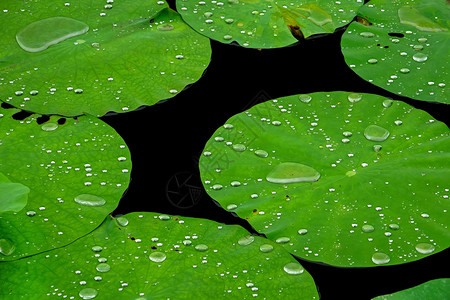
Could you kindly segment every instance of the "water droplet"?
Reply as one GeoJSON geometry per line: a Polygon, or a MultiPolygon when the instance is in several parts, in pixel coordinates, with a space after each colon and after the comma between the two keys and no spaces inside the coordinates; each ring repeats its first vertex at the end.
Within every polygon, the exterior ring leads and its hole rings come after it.
{"type": "Polygon", "coordinates": [[[309,103],[312,99],[313,98],[309,95],[305,94],[301,94],[300,96],[299,94],[299,100],[304,103],[309,103]]]}
{"type": "Polygon", "coordinates": [[[233,181],[229,184],[232,184],[230,185],[234,187],[238,187],[242,184],[238,181],[233,181]]]}
{"type": "Polygon", "coordinates": [[[161,220],[165,221],[170,220],[171,217],[169,215],[163,214],[161,215],[160,215],[157,217],[161,220]]]}
{"type": "Polygon", "coordinates": [[[157,252],[152,252],[149,257],[150,260],[157,263],[163,262],[166,258],[166,254],[165,254],[161,252],[155,251],[157,252]]]}
{"type": "Polygon", "coordinates": [[[94,246],[90,249],[92,249],[92,251],[96,252],[100,252],[104,249],[100,246],[94,246]]]}
{"type": "Polygon", "coordinates": [[[79,94],[83,93],[83,89],[78,88],[74,90],[74,93],[79,94]]]}
{"type": "Polygon", "coordinates": [[[30,90],[30,95],[32,95],[33,96],[38,94],[39,92],[36,90],[32,90],[31,92],[30,90]]]}
{"type": "Polygon", "coordinates": [[[345,132],[344,130],[343,135],[347,137],[351,137],[352,136],[352,132],[346,131],[345,132]]]}
{"type": "Polygon", "coordinates": [[[375,145],[374,144],[373,149],[375,152],[379,152],[382,148],[382,146],[380,145],[375,145]]]}
{"type": "Polygon", "coordinates": [[[272,245],[268,244],[264,244],[260,246],[260,251],[264,253],[267,253],[273,251],[274,247],[272,245]]]}
{"type": "Polygon", "coordinates": [[[31,52],[39,52],[45,50],[50,46],[61,42],[71,37],[77,36],[86,33],[90,29],[88,25],[80,21],[71,18],[63,17],[53,17],[30,23],[18,32],[16,36],[16,40],[20,47],[26,51],[31,52]]]}
{"type": "Polygon", "coordinates": [[[233,150],[234,150],[238,152],[242,152],[246,150],[246,146],[242,144],[235,144],[232,146],[233,150]]]}
{"type": "Polygon", "coordinates": [[[394,124],[398,126],[401,125],[402,125],[402,121],[401,120],[398,120],[394,121],[394,124]]]}
{"type": "Polygon", "coordinates": [[[362,99],[362,95],[357,93],[352,93],[348,95],[348,99],[351,103],[355,103],[358,102],[362,99]]]}
{"type": "Polygon", "coordinates": [[[374,37],[374,34],[371,32],[361,32],[360,35],[361,36],[366,38],[370,38],[374,37]]]}
{"type": "Polygon", "coordinates": [[[298,275],[303,273],[304,272],[304,268],[298,263],[294,262],[290,262],[284,266],[284,271],[289,274],[294,275],[298,275]]]}
{"type": "Polygon", "coordinates": [[[120,226],[124,227],[128,225],[129,221],[129,220],[124,217],[118,217],[117,219],[116,217],[116,221],[120,226]]]}
{"type": "Polygon", "coordinates": [[[289,237],[280,237],[276,239],[276,243],[283,244],[287,243],[291,240],[290,239],[289,237]]]}
{"type": "Polygon", "coordinates": [[[238,240],[238,244],[242,246],[246,246],[249,245],[254,242],[255,238],[255,237],[251,235],[247,235],[247,236],[242,237],[238,240]]]}
{"type": "Polygon", "coordinates": [[[15,246],[11,240],[7,239],[0,239],[0,253],[6,256],[8,256],[12,254],[15,250],[15,246]]]}
{"type": "Polygon", "coordinates": [[[361,229],[362,229],[362,231],[366,233],[370,233],[374,231],[374,227],[372,225],[366,224],[367,225],[363,225],[361,229]]]}
{"type": "Polygon", "coordinates": [[[402,68],[401,67],[400,72],[406,74],[410,72],[410,69],[406,68],[402,68]]]}
{"type": "Polygon", "coordinates": [[[419,253],[423,254],[427,254],[432,253],[435,249],[435,248],[432,244],[426,243],[420,243],[416,245],[415,248],[419,253]]]}
{"type": "Polygon", "coordinates": [[[226,21],[225,22],[228,24],[232,24],[234,21],[234,19],[228,18],[224,20],[226,21]]]}
{"type": "Polygon", "coordinates": [[[51,123],[46,123],[41,126],[41,129],[45,131],[53,131],[57,129],[58,128],[58,124],[57,123],[49,122],[51,123]]]}
{"type": "Polygon", "coordinates": [[[393,230],[398,230],[399,229],[399,225],[394,223],[390,224],[389,223],[389,228],[393,230]]]}
{"type": "Polygon", "coordinates": [[[428,57],[425,53],[419,52],[413,55],[413,60],[417,62],[425,62],[428,58],[428,57]]]}
{"type": "Polygon", "coordinates": [[[224,187],[220,184],[214,184],[212,187],[212,189],[216,190],[220,190],[224,187]]]}
{"type": "Polygon", "coordinates": [[[231,40],[233,38],[232,35],[225,35],[224,34],[223,39],[227,40],[231,40]]]}
{"type": "Polygon", "coordinates": [[[308,230],[306,229],[300,229],[299,231],[298,229],[298,234],[303,235],[307,234],[308,230]]]}
{"type": "Polygon", "coordinates": [[[79,296],[83,299],[92,299],[94,298],[98,295],[98,291],[96,289],[92,288],[84,288],[79,292],[79,296]]]}
{"type": "Polygon", "coordinates": [[[357,174],[356,173],[355,171],[347,171],[346,174],[346,176],[351,177],[357,174]]]}
{"type": "Polygon", "coordinates": [[[232,129],[235,127],[231,124],[225,124],[222,126],[226,129],[232,129]]]}
{"type": "Polygon", "coordinates": [[[258,149],[257,151],[256,149],[254,153],[256,153],[254,154],[260,157],[264,158],[268,157],[268,153],[264,150],[258,149]]]}
{"type": "Polygon", "coordinates": [[[101,263],[97,265],[96,268],[97,271],[102,273],[106,273],[106,272],[110,271],[111,268],[109,264],[105,263],[101,263]]]}
{"type": "Polygon", "coordinates": [[[350,142],[350,139],[346,138],[344,138],[343,140],[342,138],[342,143],[346,143],[345,144],[350,142]]]}
{"type": "Polygon", "coordinates": [[[370,58],[367,62],[370,64],[375,64],[379,61],[377,59],[373,58],[371,60],[370,58]]]}
{"type": "Polygon", "coordinates": [[[233,210],[237,208],[238,206],[235,204],[230,204],[227,206],[227,210],[233,210]]]}
{"type": "Polygon", "coordinates": [[[272,124],[276,126],[280,126],[281,124],[281,122],[279,121],[272,121],[272,124]]]}
{"type": "Polygon", "coordinates": [[[427,38],[419,38],[418,41],[420,43],[426,43],[428,41],[427,38]]]}
{"type": "Polygon", "coordinates": [[[26,215],[32,217],[36,215],[36,212],[34,211],[28,211],[27,210],[26,215]]]}
{"type": "Polygon", "coordinates": [[[293,162],[285,162],[281,163],[273,168],[266,177],[266,180],[273,183],[290,183],[307,182],[311,182],[318,181],[320,175],[318,171],[311,167],[306,165],[293,162]]]}
{"type": "Polygon", "coordinates": [[[385,253],[377,252],[378,253],[374,253],[372,257],[372,261],[377,265],[386,264],[390,261],[390,257],[386,254],[385,253]]]}
{"type": "Polygon", "coordinates": [[[387,99],[383,101],[383,106],[386,108],[391,107],[393,103],[393,100],[387,99]]]}
{"type": "Polygon", "coordinates": [[[162,31],[170,31],[174,29],[174,26],[170,24],[161,24],[157,26],[157,30],[162,31]]]}
{"type": "Polygon", "coordinates": [[[200,252],[204,252],[208,250],[210,248],[207,245],[203,244],[199,244],[195,246],[195,249],[200,252]]]}
{"type": "Polygon", "coordinates": [[[379,142],[384,141],[389,137],[390,133],[388,130],[382,127],[375,125],[370,125],[365,129],[364,134],[364,136],[369,140],[373,141],[377,141],[379,142]]]}
{"type": "Polygon", "coordinates": [[[87,206],[103,206],[106,202],[104,199],[98,196],[90,194],[80,194],[74,198],[74,201],[82,205],[87,206]]]}

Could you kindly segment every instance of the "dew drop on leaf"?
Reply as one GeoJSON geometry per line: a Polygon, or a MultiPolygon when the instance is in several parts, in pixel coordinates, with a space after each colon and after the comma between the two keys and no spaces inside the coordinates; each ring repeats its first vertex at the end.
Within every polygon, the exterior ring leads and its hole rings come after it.
{"type": "Polygon", "coordinates": [[[12,254],[15,250],[15,247],[13,243],[8,239],[0,239],[0,253],[6,256],[8,256],[12,254]]]}
{"type": "Polygon", "coordinates": [[[157,251],[150,254],[149,258],[151,261],[159,263],[164,261],[166,258],[166,254],[157,251]]]}
{"type": "Polygon", "coordinates": [[[273,251],[274,247],[272,245],[268,244],[264,244],[260,246],[260,251],[264,253],[267,253],[273,251]]]}
{"type": "Polygon", "coordinates": [[[377,252],[378,253],[374,253],[372,257],[372,261],[377,265],[386,264],[390,261],[390,257],[386,254],[385,253],[377,252]]]}
{"type": "Polygon", "coordinates": [[[242,246],[246,246],[249,245],[254,242],[255,238],[255,237],[251,235],[247,235],[247,236],[242,237],[238,240],[238,244],[242,246]]]}
{"type": "Polygon", "coordinates": [[[415,248],[417,251],[418,252],[422,254],[427,254],[432,253],[435,249],[436,248],[432,245],[428,243],[420,243],[416,245],[415,248]]]}
{"type": "Polygon", "coordinates": [[[281,163],[273,168],[266,177],[266,180],[273,183],[280,183],[284,184],[287,183],[310,182],[318,181],[320,177],[320,173],[318,171],[311,167],[303,164],[291,162],[284,162],[286,163],[281,163]]]}
{"type": "Polygon", "coordinates": [[[96,289],[92,288],[84,288],[79,292],[79,296],[83,299],[91,299],[95,298],[98,294],[98,291],[96,289]]]}
{"type": "Polygon", "coordinates": [[[299,263],[291,262],[284,266],[284,270],[287,274],[296,275],[302,274],[304,271],[304,269],[299,263]]]}
{"type": "Polygon", "coordinates": [[[104,199],[98,196],[90,194],[80,194],[74,198],[74,201],[82,205],[87,206],[91,206],[95,207],[99,206],[103,206],[106,202],[104,199]]]}
{"type": "Polygon", "coordinates": [[[365,129],[364,134],[364,136],[369,140],[373,141],[377,141],[379,142],[384,141],[389,137],[390,133],[388,130],[382,127],[375,125],[370,125],[365,129]]]}

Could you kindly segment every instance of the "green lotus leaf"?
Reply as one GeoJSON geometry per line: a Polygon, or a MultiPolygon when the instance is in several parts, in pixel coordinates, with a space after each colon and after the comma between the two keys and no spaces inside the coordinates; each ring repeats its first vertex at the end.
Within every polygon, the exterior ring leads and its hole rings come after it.
{"type": "Polygon", "coordinates": [[[442,278],[438,279],[432,280],[412,288],[401,291],[391,294],[380,296],[373,299],[376,300],[382,300],[386,299],[399,300],[411,300],[434,299],[446,299],[450,298],[450,278],[442,278]]]}
{"type": "Polygon", "coordinates": [[[122,112],[133,110],[144,105],[151,105],[174,96],[187,86],[200,78],[210,60],[211,51],[209,40],[197,33],[184,23],[177,13],[169,9],[165,1],[135,1],[127,2],[117,1],[107,5],[105,1],[89,1],[85,0],[51,5],[46,1],[21,2],[9,0],[2,3],[2,15],[0,25],[2,29],[0,55],[0,99],[20,108],[43,114],[58,114],[66,116],[77,116],[85,113],[100,116],[109,111],[122,112]]]}
{"type": "Polygon", "coordinates": [[[348,24],[355,16],[359,7],[363,4],[363,0],[323,1],[319,0],[313,1],[306,1],[238,0],[230,0],[222,2],[211,1],[177,0],[177,8],[185,21],[201,34],[223,43],[236,42],[245,47],[256,48],[275,48],[287,46],[295,43],[299,40],[315,34],[333,33],[335,29],[348,24]]]}
{"type": "Polygon", "coordinates": [[[121,197],[129,183],[131,164],[129,151],[121,137],[109,126],[95,117],[85,116],[74,119],[65,119],[65,124],[55,116],[45,123],[39,125],[36,121],[37,115],[30,116],[21,121],[11,117],[19,111],[15,109],[0,109],[0,199],[2,203],[10,197],[28,197],[28,202],[21,202],[21,209],[0,212],[0,261],[13,260],[63,246],[88,233],[101,224],[105,217],[116,208],[121,197]],[[9,187],[5,192],[4,182],[5,177],[19,189],[14,196],[9,187]]]}
{"type": "Polygon", "coordinates": [[[450,25],[450,10],[449,2],[444,0],[430,0],[400,1],[374,0],[361,8],[358,14],[367,21],[351,23],[342,37],[341,47],[347,64],[360,76],[364,79],[391,92],[419,100],[450,103],[450,95],[446,86],[449,80],[449,71],[450,25]]]}
{"type": "Polygon", "coordinates": [[[290,96],[260,104],[229,119],[223,127],[218,129],[207,143],[200,161],[201,176],[208,194],[226,209],[247,220],[259,232],[283,245],[291,253],[306,259],[344,267],[367,267],[379,265],[393,265],[417,260],[447,248],[450,243],[448,208],[449,210],[450,140],[448,126],[432,118],[429,114],[399,101],[393,101],[377,95],[342,92],[290,96]]]}
{"type": "Polygon", "coordinates": [[[209,220],[162,215],[154,213],[132,213],[113,220],[108,217],[101,226],[91,233],[65,247],[20,260],[0,264],[0,273],[3,280],[0,296],[9,299],[59,297],[70,299],[166,299],[211,299],[219,297],[230,297],[234,299],[246,299],[256,297],[268,299],[277,299],[283,297],[290,299],[319,299],[313,279],[293,257],[281,247],[261,237],[251,235],[241,227],[220,224],[209,220]]]}
{"type": "Polygon", "coordinates": [[[31,191],[28,187],[22,184],[18,183],[11,182],[5,175],[0,172],[0,212],[11,211],[17,212],[21,210],[26,206],[28,199],[28,193],[31,191]]]}

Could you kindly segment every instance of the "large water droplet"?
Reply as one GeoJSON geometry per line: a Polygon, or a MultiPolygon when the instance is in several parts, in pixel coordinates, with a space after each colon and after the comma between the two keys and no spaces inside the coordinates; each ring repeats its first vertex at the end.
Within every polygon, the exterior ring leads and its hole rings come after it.
{"type": "Polygon", "coordinates": [[[159,263],[164,261],[166,258],[166,254],[157,251],[150,254],[149,258],[151,261],[159,263]]]}
{"type": "Polygon", "coordinates": [[[88,25],[80,21],[71,18],[63,17],[52,17],[31,23],[26,26],[16,34],[16,40],[22,49],[29,52],[39,52],[45,50],[50,46],[61,42],[71,37],[77,36],[86,33],[90,29],[88,25]]]}
{"type": "Polygon", "coordinates": [[[374,231],[374,227],[372,225],[366,224],[367,225],[363,225],[361,229],[362,229],[363,232],[368,233],[372,232],[374,231]]]}
{"type": "Polygon", "coordinates": [[[110,271],[111,268],[109,264],[105,263],[101,263],[97,265],[96,268],[97,271],[102,273],[106,273],[106,272],[110,271]]]}
{"type": "Polygon", "coordinates": [[[284,271],[289,274],[294,275],[298,275],[303,273],[304,272],[304,268],[298,263],[294,262],[290,262],[284,266],[284,271]]]}
{"type": "Polygon", "coordinates": [[[57,129],[58,128],[58,124],[57,123],[49,122],[51,123],[46,123],[41,126],[41,129],[45,131],[53,131],[57,129]]]}
{"type": "Polygon", "coordinates": [[[116,217],[116,221],[120,226],[124,227],[128,225],[129,221],[127,218],[123,217],[118,217],[117,219],[116,217]]]}
{"type": "Polygon", "coordinates": [[[265,158],[269,155],[268,154],[265,150],[257,149],[259,150],[255,150],[254,154],[255,152],[255,156],[256,155],[260,157],[265,158]]]}
{"type": "Polygon", "coordinates": [[[203,244],[199,244],[195,246],[195,249],[200,252],[204,252],[208,250],[210,248],[207,245],[203,244]]]}
{"type": "Polygon", "coordinates": [[[390,257],[386,254],[385,253],[377,252],[378,253],[374,253],[372,257],[372,261],[377,265],[386,264],[390,261],[390,257]]]}
{"type": "Polygon", "coordinates": [[[98,291],[96,289],[92,288],[84,288],[79,292],[79,296],[83,299],[92,299],[94,298],[98,295],[98,291]]]}
{"type": "Polygon", "coordinates": [[[288,237],[280,237],[276,239],[276,243],[283,244],[285,244],[289,242],[290,240],[290,238],[288,237]]]}
{"type": "Polygon", "coordinates": [[[274,247],[272,245],[268,244],[264,244],[260,246],[260,251],[264,253],[267,253],[273,251],[274,247]]]}
{"type": "Polygon", "coordinates": [[[254,242],[255,238],[255,237],[251,235],[247,235],[247,236],[242,237],[238,240],[238,244],[242,246],[246,246],[249,245],[254,242]]]}
{"type": "Polygon", "coordinates": [[[362,99],[362,95],[357,93],[352,93],[348,95],[348,99],[351,103],[355,103],[358,102],[362,99]]]}
{"type": "Polygon", "coordinates": [[[306,94],[301,94],[303,95],[299,95],[299,100],[304,103],[309,103],[312,99],[312,97],[311,96],[306,94]]]}
{"type": "Polygon", "coordinates": [[[233,150],[234,150],[238,152],[242,152],[246,150],[246,146],[242,144],[235,144],[232,146],[233,150]]]}
{"type": "Polygon", "coordinates": [[[306,165],[293,162],[284,162],[274,167],[269,173],[266,177],[266,180],[273,183],[284,183],[311,182],[317,181],[320,177],[320,173],[312,167],[306,165]]]}
{"type": "Polygon", "coordinates": [[[428,57],[425,53],[419,52],[413,55],[413,60],[417,62],[425,62],[428,58],[428,57]]]}
{"type": "Polygon", "coordinates": [[[15,250],[15,246],[11,240],[7,239],[0,239],[0,253],[6,256],[8,256],[12,254],[15,250]]]}
{"type": "Polygon", "coordinates": [[[389,137],[390,133],[388,130],[382,127],[375,125],[370,125],[365,129],[364,134],[364,136],[369,140],[373,141],[377,141],[379,142],[384,141],[389,137]]]}
{"type": "Polygon", "coordinates": [[[416,245],[415,248],[419,253],[426,254],[432,253],[435,249],[435,248],[432,244],[426,243],[420,243],[416,245]]]}
{"type": "Polygon", "coordinates": [[[74,201],[82,205],[87,206],[103,206],[106,202],[104,199],[98,196],[90,194],[80,194],[74,198],[74,201]]]}

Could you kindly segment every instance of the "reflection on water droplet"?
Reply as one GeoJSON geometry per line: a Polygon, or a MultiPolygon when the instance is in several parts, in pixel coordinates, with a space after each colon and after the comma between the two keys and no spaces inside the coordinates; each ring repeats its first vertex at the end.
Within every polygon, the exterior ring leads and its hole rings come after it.
{"type": "Polygon", "coordinates": [[[7,239],[0,239],[0,253],[6,256],[8,256],[12,254],[15,250],[15,246],[11,240],[7,239]]]}
{"type": "Polygon", "coordinates": [[[348,99],[351,103],[355,103],[358,102],[362,99],[362,95],[357,93],[352,93],[348,95],[348,99]]]}
{"type": "Polygon", "coordinates": [[[425,62],[428,58],[428,57],[425,53],[419,52],[413,55],[413,60],[417,62],[425,62]]]}
{"type": "Polygon", "coordinates": [[[51,123],[46,123],[41,126],[41,129],[45,131],[53,131],[57,129],[58,128],[58,124],[57,123],[49,122],[51,123]]]}
{"type": "Polygon", "coordinates": [[[162,31],[170,31],[174,29],[174,26],[170,24],[161,24],[157,26],[157,30],[162,31]]]}
{"type": "Polygon", "coordinates": [[[31,52],[39,52],[45,50],[50,46],[61,42],[71,37],[77,36],[86,33],[90,29],[88,25],[80,21],[71,18],[63,17],[53,17],[34,22],[29,24],[17,33],[16,40],[20,47],[26,51],[31,52]]]}
{"type": "Polygon", "coordinates": [[[307,234],[308,230],[306,229],[300,229],[299,231],[298,229],[298,234],[303,235],[307,234]]]}
{"type": "Polygon", "coordinates": [[[373,141],[377,141],[379,142],[384,141],[389,137],[390,133],[388,130],[382,127],[375,125],[370,125],[365,129],[364,134],[364,136],[369,140],[373,141]]]}
{"type": "Polygon", "coordinates": [[[116,221],[120,226],[124,227],[127,226],[129,222],[128,219],[127,219],[124,217],[118,217],[117,219],[116,217],[116,221]]]}
{"type": "Polygon", "coordinates": [[[363,225],[361,229],[362,229],[363,232],[368,233],[372,232],[374,231],[374,227],[372,225],[366,224],[367,225],[363,225]]]}
{"type": "Polygon", "coordinates": [[[419,253],[423,254],[427,254],[432,253],[435,249],[435,248],[432,244],[426,243],[420,243],[416,245],[415,248],[419,253]]]}
{"type": "Polygon", "coordinates": [[[92,288],[84,288],[79,292],[79,296],[83,299],[91,299],[95,298],[98,294],[98,291],[92,288]]]}
{"type": "Polygon", "coordinates": [[[299,100],[304,103],[309,103],[312,99],[312,97],[311,96],[306,94],[301,94],[303,95],[299,95],[299,100]]]}
{"type": "Polygon", "coordinates": [[[210,248],[207,245],[203,244],[199,244],[195,246],[195,249],[200,252],[204,252],[208,250],[210,248]]]}
{"type": "Polygon", "coordinates": [[[111,268],[109,264],[105,263],[101,263],[97,265],[96,268],[97,271],[102,273],[106,273],[106,272],[110,271],[111,268]]]}
{"type": "Polygon", "coordinates": [[[255,237],[251,235],[247,235],[247,236],[242,237],[238,240],[238,244],[242,246],[246,246],[249,245],[254,242],[255,238],[255,237]]]}
{"type": "Polygon", "coordinates": [[[98,196],[90,194],[80,194],[74,198],[74,201],[82,205],[87,206],[103,206],[106,202],[104,199],[98,196]]]}
{"type": "Polygon", "coordinates": [[[390,261],[390,257],[386,254],[385,253],[377,252],[378,253],[374,253],[372,257],[372,261],[377,265],[386,264],[390,261]]]}
{"type": "Polygon", "coordinates": [[[281,163],[273,168],[266,177],[266,180],[273,183],[290,183],[307,182],[311,182],[318,181],[320,175],[318,171],[311,167],[306,165],[293,162],[284,162],[286,163],[281,163]]]}
{"type": "Polygon", "coordinates": [[[268,244],[264,244],[260,246],[260,251],[264,253],[267,253],[273,251],[274,247],[272,245],[268,244]]]}
{"type": "Polygon", "coordinates": [[[304,268],[298,263],[294,262],[290,262],[284,266],[284,271],[289,274],[294,275],[298,275],[303,273],[304,272],[304,268]]]}
{"type": "Polygon", "coordinates": [[[235,144],[232,146],[233,150],[234,150],[238,152],[242,152],[246,150],[246,146],[242,144],[235,144]]]}
{"type": "Polygon", "coordinates": [[[149,258],[151,261],[159,263],[164,261],[166,258],[166,254],[165,254],[161,252],[155,251],[157,252],[152,252],[149,257],[149,258]]]}
{"type": "Polygon", "coordinates": [[[254,154],[260,157],[264,158],[268,156],[268,153],[266,151],[259,149],[257,151],[256,149],[254,153],[256,153],[254,154]]]}
{"type": "Polygon", "coordinates": [[[383,101],[383,106],[387,108],[392,106],[393,102],[393,100],[387,99],[383,101]]]}

